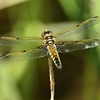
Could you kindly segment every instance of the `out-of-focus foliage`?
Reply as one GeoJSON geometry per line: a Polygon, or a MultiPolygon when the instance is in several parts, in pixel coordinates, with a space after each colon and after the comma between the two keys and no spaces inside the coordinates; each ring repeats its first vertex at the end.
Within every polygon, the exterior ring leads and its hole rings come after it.
{"type": "Polygon", "coordinates": [[[7,0],[9,1],[4,0],[0,0],[0,10],[14,5],[24,2],[28,1],[30,0],[7,0]]]}
{"type": "MultiPolygon", "coordinates": [[[[32,0],[19,3],[14,3],[14,5],[8,7],[8,5],[10,5],[13,3],[10,4],[4,0],[0,0],[0,5],[2,5],[0,12],[0,35],[3,36],[27,37],[32,36],[41,36],[42,31],[46,29],[50,29],[51,30],[55,33],[70,26],[72,26],[89,18],[98,15],[100,15],[100,10],[99,12],[100,6],[100,0],[32,0]]],[[[56,89],[55,100],[100,100],[100,81],[99,77],[100,69],[100,61],[99,63],[100,57],[100,47],[92,49],[82,51],[74,52],[66,54],[60,54],[63,67],[63,69],[59,71],[55,66],[54,66],[56,89]]],[[[50,98],[49,83],[48,66],[47,57],[45,57],[45,58],[15,63],[0,64],[0,100],[46,100],[50,98]]],[[[68,39],[75,40],[77,40],[85,38],[99,38],[100,36],[100,24],[88,31],[88,33],[68,37],[68,39]]],[[[24,46],[24,48],[22,47],[0,47],[0,56],[2,53],[6,53],[14,51],[20,51],[23,49],[26,49],[30,47],[28,46],[24,46]]],[[[37,44],[33,44],[34,47],[37,44]]]]}

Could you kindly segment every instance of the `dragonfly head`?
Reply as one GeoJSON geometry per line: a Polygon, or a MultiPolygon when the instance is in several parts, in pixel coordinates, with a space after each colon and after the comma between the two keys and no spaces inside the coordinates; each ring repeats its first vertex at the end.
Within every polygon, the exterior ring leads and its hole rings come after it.
{"type": "Polygon", "coordinates": [[[41,36],[44,37],[52,36],[53,32],[49,30],[46,29],[46,30],[42,32],[41,36]]]}

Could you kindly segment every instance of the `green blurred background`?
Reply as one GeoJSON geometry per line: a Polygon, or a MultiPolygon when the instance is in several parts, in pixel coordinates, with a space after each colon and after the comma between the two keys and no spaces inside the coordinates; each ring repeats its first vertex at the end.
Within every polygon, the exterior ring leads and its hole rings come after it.
{"type": "MultiPolygon", "coordinates": [[[[41,36],[41,32],[47,29],[51,30],[55,33],[60,31],[61,30],[74,25],[83,21],[91,17],[98,15],[100,15],[100,0],[29,0],[31,1],[25,0],[8,0],[10,1],[4,0],[0,0],[0,36],[9,36],[22,37],[37,36],[41,36]]],[[[64,54],[60,54],[61,59],[63,67],[63,70],[58,70],[54,65],[55,81],[56,84],[55,89],[55,100],[100,100],[100,47],[96,47],[96,48],[81,51],[77,51],[70,53],[64,54]]],[[[0,100],[49,100],[50,98],[49,79],[49,75],[48,62],[47,57],[44,57],[44,58],[21,62],[15,63],[0,64],[0,100]]],[[[97,25],[97,26],[88,31],[88,35],[87,33],[81,34],[77,34],[73,36],[68,37],[68,39],[73,40],[78,40],[88,38],[99,38],[100,36],[100,32],[99,34],[100,28],[100,24],[97,25]]],[[[13,51],[19,51],[23,49],[26,49],[28,47],[13,47],[0,47],[0,55],[6,53],[13,51]]],[[[33,46],[35,45],[34,43],[33,46]]]]}

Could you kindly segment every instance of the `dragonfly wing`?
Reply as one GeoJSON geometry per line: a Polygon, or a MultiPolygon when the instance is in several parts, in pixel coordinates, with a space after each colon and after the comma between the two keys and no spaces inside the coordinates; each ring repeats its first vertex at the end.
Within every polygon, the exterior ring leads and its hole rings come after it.
{"type": "Polygon", "coordinates": [[[100,17],[98,16],[94,16],[96,17],[93,17],[75,26],[68,29],[63,30],[54,35],[55,38],[56,36],[56,40],[60,40],[60,37],[64,37],[72,34],[76,34],[88,29],[89,29],[95,25],[100,22],[100,17]]]}
{"type": "Polygon", "coordinates": [[[59,47],[58,52],[61,53],[66,53],[78,50],[82,50],[95,47],[100,45],[100,40],[98,39],[84,39],[86,40],[76,41],[72,41],[64,42],[60,42],[62,43],[59,47]]]}
{"type": "Polygon", "coordinates": [[[20,51],[21,52],[16,52],[10,53],[3,55],[0,56],[0,63],[4,63],[13,62],[18,62],[26,60],[34,59],[39,58],[41,58],[47,55],[48,53],[46,50],[37,48],[32,48],[32,49],[20,51]]]}
{"type": "Polygon", "coordinates": [[[20,46],[28,44],[39,43],[39,42],[42,43],[43,39],[42,38],[28,37],[23,38],[11,37],[0,37],[0,46],[20,46]]]}

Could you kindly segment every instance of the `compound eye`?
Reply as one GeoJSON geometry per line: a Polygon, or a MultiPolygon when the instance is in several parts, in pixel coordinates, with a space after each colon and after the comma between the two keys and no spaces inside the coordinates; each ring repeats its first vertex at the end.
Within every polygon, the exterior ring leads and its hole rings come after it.
{"type": "Polygon", "coordinates": [[[52,31],[48,31],[48,33],[52,35],[54,33],[52,31]]]}
{"type": "Polygon", "coordinates": [[[41,37],[43,37],[47,34],[46,33],[44,30],[41,35],[41,37]]]}
{"type": "Polygon", "coordinates": [[[51,34],[52,36],[52,31],[46,30],[42,32],[41,36],[43,37],[47,34],[51,34]]]}

